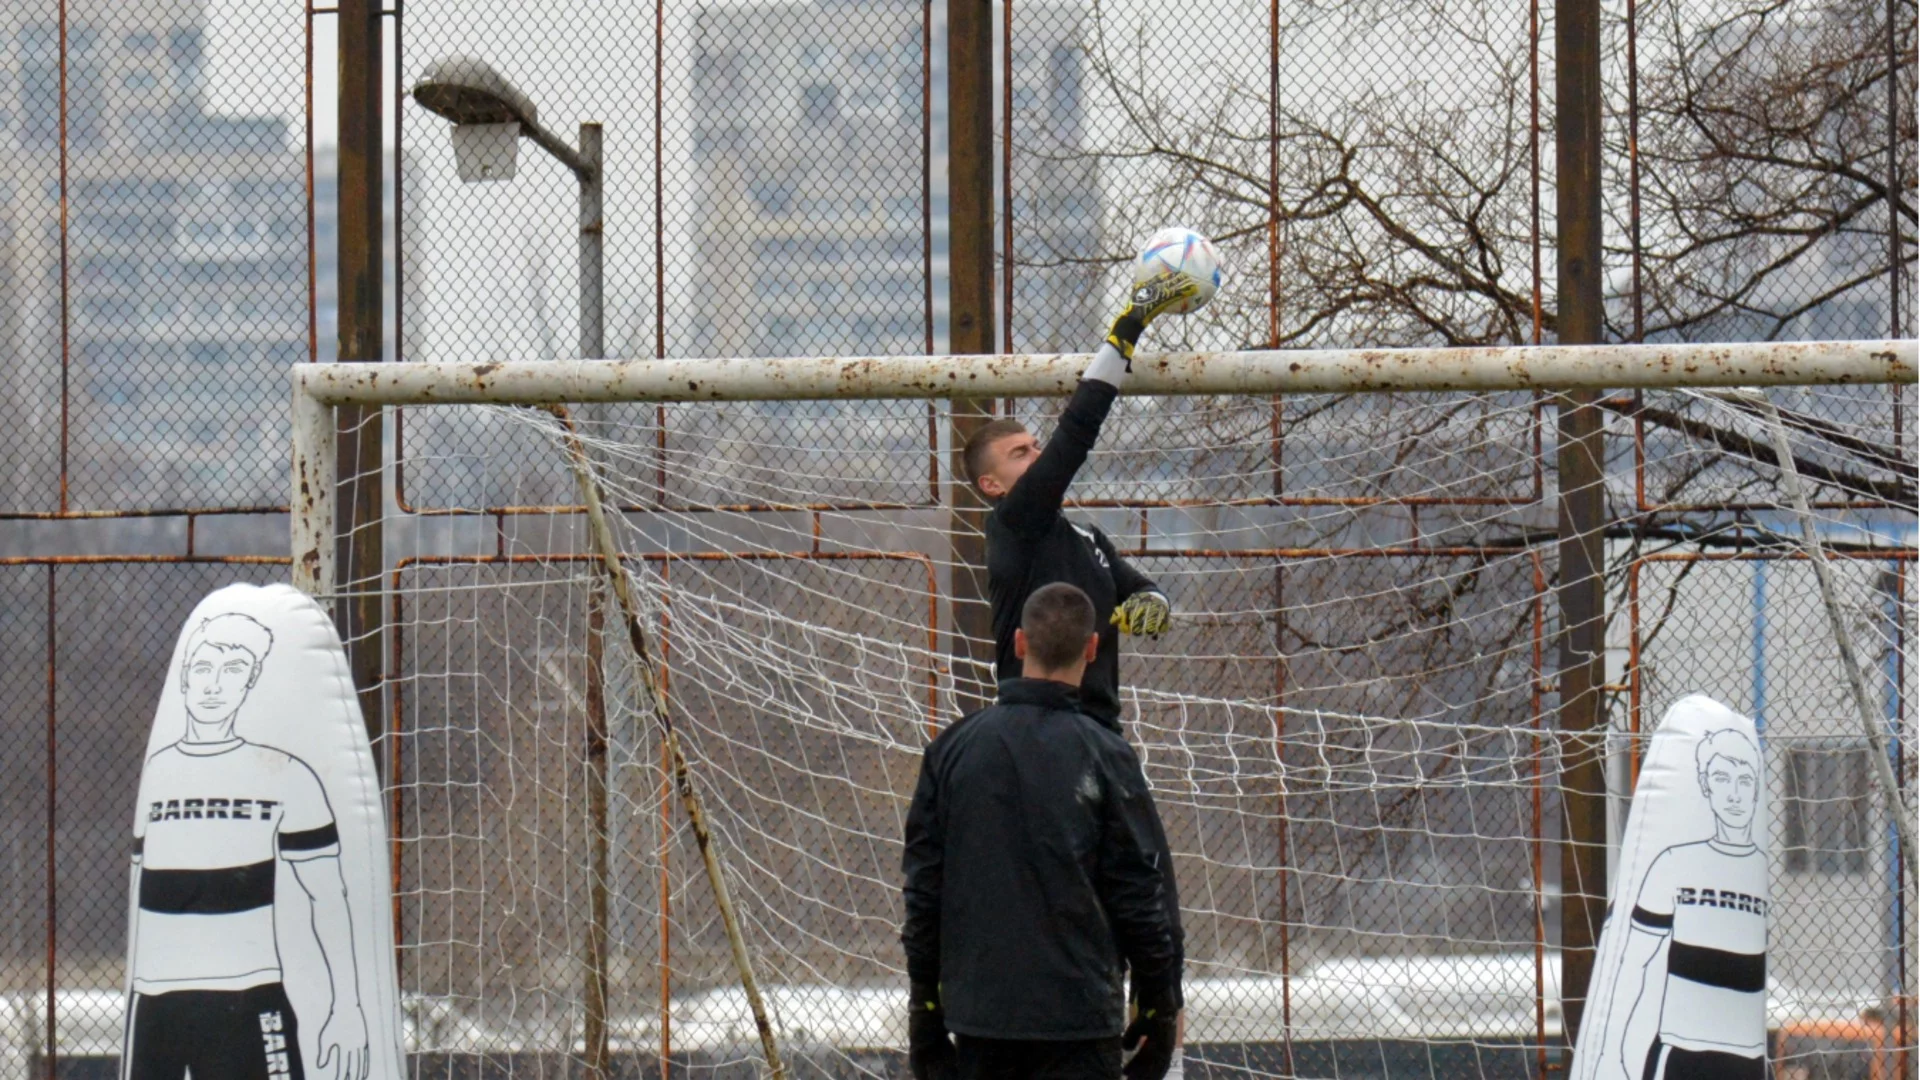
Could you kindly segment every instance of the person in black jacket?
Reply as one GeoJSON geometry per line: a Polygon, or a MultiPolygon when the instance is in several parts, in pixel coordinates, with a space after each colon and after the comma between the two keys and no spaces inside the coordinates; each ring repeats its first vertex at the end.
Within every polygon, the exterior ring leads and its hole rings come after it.
{"type": "Polygon", "coordinates": [[[1025,604],[1014,642],[1027,674],[1001,682],[998,702],[953,724],[928,746],[905,829],[905,919],[902,935],[910,983],[910,1062],[916,1080],[1117,1080],[1123,1073],[1123,1046],[1134,1055],[1124,1066],[1126,1080],[1162,1080],[1171,1064],[1182,997],[1178,920],[1165,901],[1161,826],[1139,760],[1118,732],[1083,712],[1076,688],[1099,647],[1094,608],[1082,590],[1058,582],[1035,591],[1025,604]],[[1128,1025],[1122,975],[1130,970],[1136,989],[1137,1017],[1128,1025]]]}
{"type": "Polygon", "coordinates": [[[1167,629],[1171,606],[1156,584],[1119,556],[1111,540],[1096,526],[1069,521],[1062,512],[1066,490],[1089,455],[1130,368],[1136,342],[1155,317],[1196,291],[1194,280],[1183,272],[1164,276],[1137,289],[1084,374],[1044,449],[1022,424],[1008,417],[988,422],[968,438],[961,461],[971,483],[992,506],[985,527],[989,596],[996,643],[995,679],[1002,681],[1022,675],[1022,662],[1013,645],[1024,602],[1038,587],[1064,581],[1085,591],[1099,615],[1110,617],[1100,631],[1100,647],[1080,691],[1085,710],[1116,725],[1120,714],[1118,662],[1120,633],[1158,635],[1167,629]]]}

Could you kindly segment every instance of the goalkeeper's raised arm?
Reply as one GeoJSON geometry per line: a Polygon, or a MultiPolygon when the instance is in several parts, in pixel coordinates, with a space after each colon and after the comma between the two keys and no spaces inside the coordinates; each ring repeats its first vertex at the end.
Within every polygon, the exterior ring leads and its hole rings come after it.
{"type": "Polygon", "coordinates": [[[1157,635],[1167,629],[1171,607],[1153,582],[1121,558],[1107,536],[1096,527],[1068,521],[1061,512],[1067,489],[1092,449],[1130,368],[1135,345],[1155,317],[1195,295],[1199,283],[1182,272],[1158,277],[1135,289],[1129,305],[1115,320],[1044,447],[1020,422],[1004,417],[987,423],[968,440],[962,458],[969,479],[992,507],[986,527],[989,590],[996,643],[996,680],[1003,682],[1023,674],[1012,640],[1025,599],[1043,585],[1066,581],[1091,597],[1103,623],[1099,651],[1082,684],[1083,708],[1112,724],[1119,718],[1118,638],[1121,633],[1157,635]]]}

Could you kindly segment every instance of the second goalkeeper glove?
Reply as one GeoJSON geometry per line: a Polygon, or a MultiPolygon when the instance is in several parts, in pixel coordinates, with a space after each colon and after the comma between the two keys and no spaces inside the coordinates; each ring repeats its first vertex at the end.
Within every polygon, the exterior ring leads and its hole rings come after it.
{"type": "Polygon", "coordinates": [[[1201,285],[1190,275],[1180,270],[1158,276],[1137,286],[1131,295],[1129,304],[1112,323],[1106,339],[1127,361],[1129,371],[1137,342],[1151,322],[1170,308],[1198,293],[1201,285]]]}
{"type": "Polygon", "coordinates": [[[909,1017],[908,1022],[910,1072],[914,1080],[955,1080],[957,1073],[957,1053],[945,1025],[937,986],[913,985],[910,991],[909,1017]]]}
{"type": "Polygon", "coordinates": [[[1177,1049],[1179,1005],[1177,988],[1141,989],[1135,1004],[1135,1015],[1122,1036],[1122,1051],[1128,1055],[1123,1066],[1123,1080],[1163,1080],[1170,1069],[1177,1049]]]}
{"type": "Polygon", "coordinates": [[[1158,637],[1166,632],[1170,625],[1171,610],[1168,598],[1156,591],[1141,591],[1130,596],[1115,609],[1109,621],[1125,635],[1158,637]]]}

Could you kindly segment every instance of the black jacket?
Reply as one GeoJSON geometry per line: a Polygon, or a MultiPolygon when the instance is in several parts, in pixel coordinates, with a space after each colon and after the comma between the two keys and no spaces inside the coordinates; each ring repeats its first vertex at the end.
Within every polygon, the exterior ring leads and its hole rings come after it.
{"type": "Polygon", "coordinates": [[[1117,1036],[1126,1024],[1122,974],[1130,967],[1138,984],[1178,987],[1181,971],[1178,932],[1164,894],[1162,831],[1139,761],[1117,732],[1079,711],[1075,690],[1061,683],[1023,678],[1002,683],[998,702],[955,723],[928,746],[905,828],[905,917],[902,937],[911,982],[938,985],[949,1031],[972,1036],[1003,1039],[1066,1040],[1117,1036]]]}
{"type": "Polygon", "coordinates": [[[1119,390],[1100,380],[1082,380],[1063,411],[1058,426],[1035,462],[989,514],[985,529],[990,598],[996,645],[996,678],[1001,682],[1022,675],[1022,663],[1014,653],[1013,640],[1025,601],[1035,590],[1054,582],[1068,582],[1086,593],[1095,607],[1100,635],[1099,650],[1080,687],[1084,711],[1114,721],[1120,716],[1118,665],[1120,632],[1107,619],[1119,603],[1138,592],[1158,589],[1153,582],[1118,555],[1110,539],[1097,527],[1070,523],[1061,512],[1066,490],[1093,447],[1119,390]]]}

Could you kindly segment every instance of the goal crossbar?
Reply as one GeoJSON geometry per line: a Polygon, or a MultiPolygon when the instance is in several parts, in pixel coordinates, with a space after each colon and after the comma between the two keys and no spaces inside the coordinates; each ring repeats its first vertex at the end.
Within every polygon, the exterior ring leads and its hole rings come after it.
{"type": "MultiPolygon", "coordinates": [[[[1682,386],[1766,386],[1916,382],[1915,340],[1862,340],[1829,342],[1289,350],[1143,354],[1136,358],[1125,392],[1134,395],[1246,395],[1343,392],[1649,389],[1682,386]]],[[[325,405],[519,404],[1065,396],[1071,392],[1090,358],[1087,354],[751,358],[464,363],[305,364],[294,367],[296,392],[325,405]]]]}
{"type": "MultiPolygon", "coordinates": [[[[316,596],[332,592],[336,451],[333,409],[340,406],[525,405],[580,403],[1045,397],[1069,395],[1090,358],[1086,354],[753,358],[455,363],[416,362],[300,364],[292,367],[292,532],[295,584],[316,596]]],[[[1700,387],[1913,383],[1920,377],[1920,345],[1911,339],[1786,343],[1682,343],[1625,345],[1286,350],[1145,354],[1136,358],[1125,392],[1130,395],[1275,395],[1297,393],[1552,391],[1700,387]]]]}

